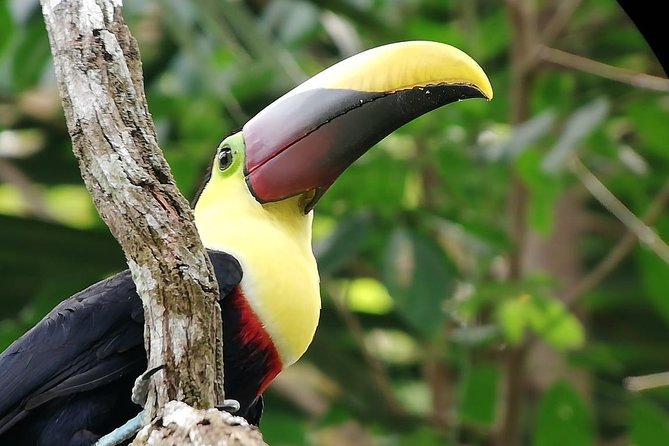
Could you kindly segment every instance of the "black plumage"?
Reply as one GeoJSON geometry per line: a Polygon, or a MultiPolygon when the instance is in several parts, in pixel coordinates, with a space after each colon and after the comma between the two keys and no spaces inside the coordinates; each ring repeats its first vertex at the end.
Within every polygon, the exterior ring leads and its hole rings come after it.
{"type": "MultiPolygon", "coordinates": [[[[133,382],[147,367],[143,339],[143,309],[128,270],[87,288],[59,304],[38,324],[4,351],[0,356],[0,444],[25,445],[89,445],[135,415],[142,409],[129,400],[133,382]]],[[[241,405],[240,415],[247,417],[251,423],[258,424],[262,409],[262,401],[256,394],[266,367],[254,359],[259,352],[251,345],[239,345],[237,334],[239,319],[234,301],[244,295],[235,292],[242,278],[242,270],[236,259],[225,253],[209,251],[219,284],[224,325],[224,352],[226,397],[237,399],[241,405]],[[251,353],[251,360],[243,361],[251,353]]]]}

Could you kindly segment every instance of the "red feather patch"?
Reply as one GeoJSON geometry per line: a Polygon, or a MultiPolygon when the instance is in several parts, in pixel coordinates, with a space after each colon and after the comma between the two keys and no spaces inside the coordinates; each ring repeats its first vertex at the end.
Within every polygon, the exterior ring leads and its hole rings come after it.
{"type": "Polygon", "coordinates": [[[273,380],[282,371],[282,362],[273,341],[265,329],[261,321],[251,307],[239,286],[235,288],[233,297],[234,303],[238,310],[240,331],[237,339],[245,346],[251,345],[258,352],[263,356],[267,371],[262,380],[259,386],[258,395],[262,394],[273,380]]]}

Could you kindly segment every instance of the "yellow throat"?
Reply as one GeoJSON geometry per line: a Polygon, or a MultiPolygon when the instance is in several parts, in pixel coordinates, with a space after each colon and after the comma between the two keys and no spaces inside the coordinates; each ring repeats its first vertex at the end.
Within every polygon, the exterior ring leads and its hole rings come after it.
{"type": "Polygon", "coordinates": [[[224,172],[218,168],[218,153],[214,163],[210,179],[203,190],[195,207],[195,221],[204,245],[208,248],[222,251],[233,255],[240,263],[243,270],[242,289],[251,307],[259,318],[276,347],[284,367],[291,365],[304,353],[312,340],[317,326],[320,312],[320,295],[318,271],[311,245],[311,229],[313,212],[304,215],[299,205],[299,196],[272,203],[259,204],[248,190],[243,173],[244,144],[241,132],[226,139],[220,146],[232,148],[233,162],[224,172]]]}

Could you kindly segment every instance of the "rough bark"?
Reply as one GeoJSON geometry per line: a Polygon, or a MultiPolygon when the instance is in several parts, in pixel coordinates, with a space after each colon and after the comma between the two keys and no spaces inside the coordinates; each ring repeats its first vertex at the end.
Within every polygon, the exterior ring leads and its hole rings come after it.
{"type": "Polygon", "coordinates": [[[145,342],[150,367],[165,365],[164,371],[155,374],[146,407],[148,420],[162,413],[161,409],[169,400],[179,400],[202,410],[223,402],[222,328],[216,280],[209,259],[196,231],[190,206],[178,190],[157,143],[154,126],[147,108],[138,48],[123,20],[121,12],[122,0],[41,0],[55,66],[56,77],[68,127],[84,181],[101,216],[122,247],[144,306],[145,318],[145,342]]]}
{"type": "Polygon", "coordinates": [[[215,409],[201,410],[196,410],[181,402],[171,401],[165,406],[162,418],[155,421],[153,426],[147,426],[138,434],[132,446],[144,445],[149,446],[182,446],[186,445],[199,446],[266,446],[259,431],[254,426],[250,426],[243,418],[234,416],[226,412],[222,412],[215,409]]]}

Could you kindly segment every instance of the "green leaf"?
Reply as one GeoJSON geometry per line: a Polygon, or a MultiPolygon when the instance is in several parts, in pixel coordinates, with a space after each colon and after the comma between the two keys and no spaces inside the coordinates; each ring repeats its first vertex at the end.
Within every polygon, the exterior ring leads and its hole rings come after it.
{"type": "Polygon", "coordinates": [[[385,314],[390,312],[392,308],[393,302],[386,289],[381,283],[376,280],[369,278],[360,278],[350,281],[348,289],[348,305],[350,309],[357,312],[373,314],[385,314]]]}
{"type": "Polygon", "coordinates": [[[575,316],[565,313],[547,327],[547,329],[540,333],[546,342],[556,348],[562,350],[574,349],[582,347],[585,342],[585,338],[584,329],[580,321],[575,316]]]}
{"type": "Polygon", "coordinates": [[[0,2],[0,57],[2,57],[3,53],[8,46],[12,36],[14,33],[14,24],[9,8],[9,1],[0,2]]]}
{"type": "Polygon", "coordinates": [[[540,401],[533,446],[586,446],[593,445],[593,428],[591,418],[585,405],[575,390],[566,382],[558,382],[551,387],[542,397],[540,401]]]}
{"type": "Polygon", "coordinates": [[[46,67],[47,63],[50,59],[50,53],[46,29],[42,17],[35,15],[30,21],[21,31],[21,36],[16,46],[13,46],[13,58],[11,66],[11,70],[12,86],[17,90],[24,90],[33,87],[42,76],[46,67]]]}
{"type": "Polygon", "coordinates": [[[567,157],[578,148],[582,141],[594,131],[604,120],[607,116],[610,108],[608,101],[602,98],[599,98],[576,110],[569,118],[564,127],[562,134],[555,145],[544,159],[541,167],[547,172],[554,173],[562,170],[567,157]]]}
{"type": "Polygon", "coordinates": [[[342,210],[352,211],[357,210],[371,212],[382,216],[387,215],[395,216],[399,208],[401,208],[407,174],[411,171],[407,167],[407,161],[396,159],[380,146],[366,154],[359,160],[348,168],[344,175],[338,178],[319,203],[319,211],[323,212],[334,208],[336,203],[337,215],[342,210]]]}
{"type": "Polygon", "coordinates": [[[369,213],[359,212],[348,217],[341,221],[334,231],[334,233],[319,243],[313,248],[319,265],[319,270],[322,275],[332,275],[348,261],[358,253],[362,244],[373,228],[372,218],[369,213]]]}
{"type": "Polygon", "coordinates": [[[507,341],[513,345],[518,345],[522,340],[526,329],[529,323],[530,313],[532,309],[526,298],[518,298],[516,299],[509,299],[502,302],[498,308],[497,315],[497,320],[500,326],[501,330],[507,341]]]}
{"type": "Polygon", "coordinates": [[[577,348],[581,347],[585,341],[585,336],[584,329],[580,321],[573,315],[569,313],[563,303],[553,298],[535,298],[532,303],[532,310],[530,320],[533,329],[548,343],[555,348],[563,350],[577,348]]]}
{"type": "Polygon", "coordinates": [[[641,141],[645,143],[644,147],[648,149],[657,155],[665,159],[669,159],[669,153],[666,144],[669,139],[669,127],[667,124],[667,112],[666,105],[663,105],[662,101],[639,101],[629,106],[625,114],[632,122],[637,134],[641,141]]]}
{"type": "Polygon", "coordinates": [[[397,229],[393,235],[386,251],[383,274],[385,284],[396,303],[399,315],[409,322],[414,328],[424,335],[432,336],[442,324],[445,318],[446,314],[442,306],[443,301],[451,296],[453,292],[453,269],[444,253],[435,242],[416,233],[403,229],[397,229]]]}
{"type": "MultiPolygon", "coordinates": [[[[643,287],[650,303],[664,320],[669,324],[669,300],[667,292],[669,289],[669,265],[651,251],[644,247],[639,247],[637,257],[643,287]]],[[[660,236],[666,241],[669,234],[669,219],[664,218],[656,227],[660,236]]]]}
{"type": "Polygon", "coordinates": [[[500,376],[499,369],[491,365],[476,365],[465,378],[463,395],[460,410],[460,416],[463,421],[486,426],[490,426],[495,422],[496,409],[498,405],[499,387],[499,380],[500,376]]]}
{"type": "Polygon", "coordinates": [[[452,443],[445,440],[442,433],[428,426],[420,426],[411,432],[403,435],[399,438],[398,446],[416,446],[414,445],[429,446],[435,445],[444,446],[450,446],[452,443]]]}
{"type": "Polygon", "coordinates": [[[581,323],[574,315],[570,314],[562,303],[556,299],[532,296],[528,294],[522,294],[517,297],[503,301],[499,306],[497,312],[497,321],[506,340],[513,345],[518,345],[523,339],[525,330],[529,328],[553,347],[562,350],[572,349],[581,347],[585,341],[585,331],[581,323]]]}
{"type": "Polygon", "coordinates": [[[632,405],[630,417],[630,432],[631,444],[634,446],[666,446],[669,442],[669,418],[667,413],[654,405],[644,401],[639,400],[632,405]]]}
{"type": "Polygon", "coordinates": [[[669,265],[667,264],[655,254],[642,247],[641,246],[638,257],[643,285],[651,304],[668,323],[669,321],[669,300],[667,297],[667,290],[669,290],[669,265]]]}

